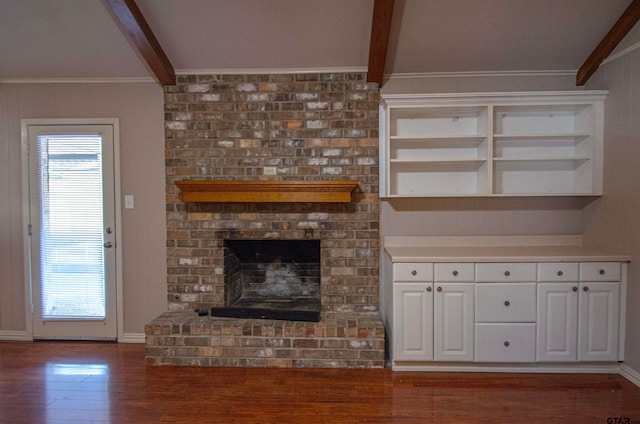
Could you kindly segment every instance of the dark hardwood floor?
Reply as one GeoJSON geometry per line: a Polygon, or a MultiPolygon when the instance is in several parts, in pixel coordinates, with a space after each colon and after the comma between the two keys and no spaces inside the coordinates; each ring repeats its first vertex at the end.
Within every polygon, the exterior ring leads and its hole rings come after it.
{"type": "Polygon", "coordinates": [[[640,422],[640,389],[618,375],[566,374],[409,373],[386,370],[346,370],[155,367],[145,366],[143,345],[87,342],[0,342],[0,423],[344,423],[629,423],[640,422]]]}

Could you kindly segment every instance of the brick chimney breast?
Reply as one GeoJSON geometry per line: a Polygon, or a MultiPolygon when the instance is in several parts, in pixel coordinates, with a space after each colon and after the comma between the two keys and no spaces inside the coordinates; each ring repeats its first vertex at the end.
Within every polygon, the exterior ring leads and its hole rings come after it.
{"type": "Polygon", "coordinates": [[[148,363],[156,365],[315,367],[384,367],[384,329],[378,313],[379,295],[379,259],[378,116],[379,98],[378,85],[366,83],[366,73],[301,73],[296,74],[228,75],[179,75],[175,86],[165,86],[165,135],[168,311],[146,326],[148,363]],[[320,240],[321,320],[316,322],[200,317],[193,310],[225,306],[224,239],[269,240],[320,240]],[[265,180],[298,181],[347,180],[358,181],[351,202],[333,203],[302,202],[276,203],[247,202],[184,203],[176,180],[265,180]]]}

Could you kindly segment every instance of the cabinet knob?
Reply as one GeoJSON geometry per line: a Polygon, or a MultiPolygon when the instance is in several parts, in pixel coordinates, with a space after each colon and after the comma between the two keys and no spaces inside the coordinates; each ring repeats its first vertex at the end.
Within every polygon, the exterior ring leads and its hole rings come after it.
{"type": "Polygon", "coordinates": [[[459,274],[457,270],[455,270],[452,272],[453,276],[458,276],[458,274],[459,274]]]}
{"type": "Polygon", "coordinates": [[[432,287],[430,286],[429,285],[426,289],[427,292],[432,292],[432,287]]]}
{"type": "Polygon", "coordinates": [[[605,270],[604,269],[600,269],[599,272],[600,275],[604,275],[605,274],[605,270]]]}
{"type": "Polygon", "coordinates": [[[509,276],[511,275],[510,271],[508,270],[507,269],[504,273],[504,275],[508,277],[509,276]]]}
{"type": "Polygon", "coordinates": [[[585,292],[589,291],[589,287],[588,286],[584,286],[583,289],[584,293],[585,292]]]}
{"type": "Polygon", "coordinates": [[[572,287],[572,290],[575,292],[579,291],[578,290],[578,288],[579,287],[576,286],[572,287]]]}
{"type": "Polygon", "coordinates": [[[509,341],[505,341],[504,344],[505,347],[509,347],[510,346],[510,342],[509,341]]]}
{"type": "Polygon", "coordinates": [[[440,287],[437,287],[437,291],[440,292],[442,292],[442,287],[438,286],[440,287]]]}
{"type": "Polygon", "coordinates": [[[417,275],[417,271],[416,270],[412,270],[411,273],[414,277],[415,276],[417,275]]]}
{"type": "Polygon", "coordinates": [[[510,306],[510,301],[506,300],[504,303],[505,306],[508,307],[510,306]]]}
{"type": "Polygon", "coordinates": [[[561,270],[560,269],[557,273],[557,276],[562,276],[563,275],[563,271],[561,270]]]}

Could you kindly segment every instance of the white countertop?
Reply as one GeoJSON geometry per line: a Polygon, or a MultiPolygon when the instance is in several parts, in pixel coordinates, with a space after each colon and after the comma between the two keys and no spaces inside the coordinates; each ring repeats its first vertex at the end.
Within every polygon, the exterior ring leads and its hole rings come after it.
{"type": "Polygon", "coordinates": [[[579,236],[545,236],[501,237],[492,236],[488,237],[384,237],[384,252],[389,256],[392,262],[603,262],[610,261],[623,262],[632,260],[629,255],[584,246],[580,244],[583,239],[579,236]]]}

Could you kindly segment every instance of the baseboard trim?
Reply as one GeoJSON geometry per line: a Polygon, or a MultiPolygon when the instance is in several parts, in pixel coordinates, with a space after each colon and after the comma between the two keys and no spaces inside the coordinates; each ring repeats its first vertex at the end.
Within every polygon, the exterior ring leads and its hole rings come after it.
{"type": "MultiPolygon", "coordinates": [[[[11,341],[33,341],[34,339],[25,331],[0,331],[0,340],[11,341]]],[[[118,338],[118,342],[123,343],[138,343],[145,344],[145,333],[126,333],[121,336],[123,337],[118,338]]]]}
{"type": "Polygon", "coordinates": [[[25,331],[0,331],[0,340],[13,341],[33,341],[33,338],[25,331]]]}
{"type": "Polygon", "coordinates": [[[570,365],[564,364],[560,365],[546,364],[542,365],[538,364],[523,365],[499,364],[468,365],[464,364],[452,364],[430,365],[406,363],[397,363],[392,366],[393,371],[419,371],[442,372],[487,372],[510,373],[592,373],[621,374],[620,365],[616,363],[596,365],[592,364],[576,365],[570,365]]]}
{"type": "Polygon", "coordinates": [[[640,387],[640,372],[637,371],[624,364],[620,364],[620,375],[622,376],[637,386],[640,387]]]}
{"type": "Polygon", "coordinates": [[[118,342],[121,343],[139,343],[144,344],[146,340],[145,338],[145,334],[143,333],[125,333],[120,337],[118,338],[118,342]]]}

